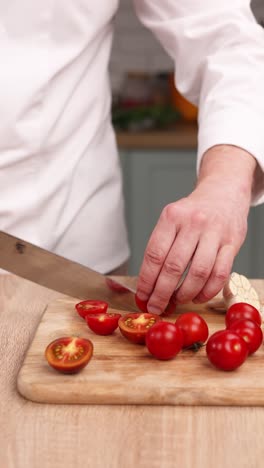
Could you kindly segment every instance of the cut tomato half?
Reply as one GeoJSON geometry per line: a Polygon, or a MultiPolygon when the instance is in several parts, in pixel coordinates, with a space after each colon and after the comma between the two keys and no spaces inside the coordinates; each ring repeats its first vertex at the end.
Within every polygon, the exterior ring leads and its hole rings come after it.
{"type": "Polygon", "coordinates": [[[76,304],[75,307],[79,315],[83,318],[85,318],[87,314],[100,314],[106,312],[108,307],[108,303],[104,301],[98,300],[85,300],[76,304]]]}
{"type": "Polygon", "coordinates": [[[150,327],[151,327],[156,323],[161,320],[160,316],[155,314],[147,313],[128,313],[121,317],[120,318],[118,323],[120,331],[125,338],[134,343],[139,344],[145,344],[145,338],[146,334],[150,327]]]}
{"type": "Polygon", "coordinates": [[[60,337],[50,343],[47,347],[45,351],[45,356],[50,366],[60,372],[65,373],[77,373],[87,365],[91,358],[93,354],[93,345],[91,341],[87,339],[83,338],[75,337],[60,337]]]}
{"type": "Polygon", "coordinates": [[[91,314],[86,315],[85,319],[89,328],[95,333],[99,335],[109,335],[113,333],[118,326],[118,321],[121,316],[121,314],[117,313],[104,313],[100,314],[91,314]]]}

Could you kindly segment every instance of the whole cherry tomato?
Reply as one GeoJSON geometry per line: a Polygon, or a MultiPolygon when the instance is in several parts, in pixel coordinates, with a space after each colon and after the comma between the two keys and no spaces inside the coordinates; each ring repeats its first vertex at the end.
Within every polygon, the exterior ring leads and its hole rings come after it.
{"type": "Polygon", "coordinates": [[[230,325],[229,329],[233,331],[243,338],[248,346],[249,354],[251,354],[257,351],[261,345],[263,341],[263,333],[259,325],[255,321],[244,319],[246,320],[242,320],[236,321],[230,325]]]}
{"type": "Polygon", "coordinates": [[[143,312],[148,313],[147,306],[148,301],[144,301],[140,299],[136,294],[135,297],[135,301],[137,306],[139,310],[143,312]]]}
{"type": "Polygon", "coordinates": [[[65,373],[77,373],[87,365],[91,358],[93,354],[93,345],[91,341],[87,339],[83,338],[75,337],[61,337],[51,342],[47,347],[45,351],[45,356],[50,366],[60,372],[65,373]]]}
{"type": "Polygon", "coordinates": [[[160,316],[155,314],[145,313],[129,313],[124,315],[120,318],[118,323],[120,331],[124,337],[125,337],[130,341],[137,344],[145,344],[145,337],[149,328],[153,326],[157,322],[161,320],[160,316]]]}
{"type": "Polygon", "coordinates": [[[117,313],[103,313],[99,314],[90,314],[86,315],[85,319],[90,329],[95,333],[99,335],[109,335],[113,333],[118,326],[118,321],[121,316],[121,314],[117,313]]]}
{"type": "Polygon", "coordinates": [[[192,347],[195,349],[197,349],[203,345],[206,341],[208,337],[209,333],[208,326],[206,322],[198,313],[194,312],[187,312],[180,315],[177,319],[175,323],[180,327],[183,333],[183,348],[192,347]]]}
{"type": "Polygon", "coordinates": [[[238,334],[233,331],[227,329],[218,331],[211,335],[208,340],[206,346],[206,351],[209,361],[216,367],[222,370],[229,371],[233,370],[237,368],[243,364],[246,359],[248,355],[248,347],[245,341],[238,334]]]}
{"type": "Polygon", "coordinates": [[[108,303],[104,301],[98,300],[85,300],[76,304],[75,307],[79,315],[83,318],[85,318],[87,314],[98,314],[106,312],[108,307],[108,303]]]}
{"type": "Polygon", "coordinates": [[[225,318],[226,325],[229,329],[229,326],[237,320],[246,319],[252,320],[254,321],[259,325],[261,325],[262,321],[261,315],[260,314],[258,310],[253,306],[249,304],[245,303],[237,303],[230,306],[230,307],[227,311],[225,318]]]}
{"type": "Polygon", "coordinates": [[[152,326],[148,331],[146,337],[146,345],[150,353],[156,358],[162,360],[168,360],[174,358],[179,352],[182,348],[183,342],[183,335],[181,330],[178,326],[174,324],[169,322],[161,321],[152,326]]]}

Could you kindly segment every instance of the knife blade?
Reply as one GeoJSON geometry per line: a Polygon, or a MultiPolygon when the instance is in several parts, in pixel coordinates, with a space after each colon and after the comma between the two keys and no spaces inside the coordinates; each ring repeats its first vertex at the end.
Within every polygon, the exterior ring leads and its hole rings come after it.
{"type": "Polygon", "coordinates": [[[0,230],[0,268],[45,287],[82,300],[89,299],[105,300],[112,307],[119,309],[138,311],[135,303],[134,296],[135,290],[128,284],[124,281],[119,281],[116,277],[104,275],[78,263],[65,258],[0,230]],[[107,282],[109,279],[114,281],[118,285],[120,285],[127,290],[122,293],[110,288],[107,282]]]}

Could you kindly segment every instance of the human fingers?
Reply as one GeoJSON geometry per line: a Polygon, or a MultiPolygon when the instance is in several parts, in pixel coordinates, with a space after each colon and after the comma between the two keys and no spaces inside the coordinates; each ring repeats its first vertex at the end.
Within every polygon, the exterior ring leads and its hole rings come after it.
{"type": "Polygon", "coordinates": [[[149,298],[154,288],[158,276],[163,265],[165,259],[173,243],[179,228],[176,212],[174,208],[174,204],[170,204],[163,209],[160,217],[151,235],[146,247],[143,260],[138,277],[137,290],[137,297],[142,301],[147,301],[149,298]]]}
{"type": "Polygon", "coordinates": [[[160,314],[164,311],[190,261],[193,256],[199,240],[200,231],[198,228],[189,229],[185,227],[180,230],[167,256],[161,269],[148,303],[148,308],[149,312],[160,314]]]}
{"type": "Polygon", "coordinates": [[[220,248],[213,268],[211,274],[203,288],[197,296],[193,300],[194,303],[202,303],[206,302],[211,299],[222,289],[228,278],[231,272],[236,250],[234,246],[230,244],[226,244],[220,248]]]}
{"type": "Polygon", "coordinates": [[[194,255],[187,275],[181,286],[176,294],[176,299],[177,303],[188,303],[199,294],[205,285],[209,277],[214,266],[219,248],[219,237],[218,233],[208,231],[204,233],[203,232],[194,255]]]}

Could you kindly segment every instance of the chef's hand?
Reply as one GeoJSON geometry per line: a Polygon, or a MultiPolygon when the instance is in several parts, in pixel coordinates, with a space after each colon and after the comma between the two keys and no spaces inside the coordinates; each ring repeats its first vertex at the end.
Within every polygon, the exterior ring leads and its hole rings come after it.
{"type": "Polygon", "coordinates": [[[176,303],[198,302],[204,302],[212,298],[221,290],[231,271],[234,259],[245,239],[247,230],[247,220],[251,199],[251,194],[256,162],[250,154],[239,148],[232,146],[219,145],[212,148],[204,155],[199,177],[196,188],[189,196],[174,203],[167,205],[163,210],[157,224],[153,231],[146,248],[142,265],[140,270],[137,288],[137,296],[143,301],[148,301],[147,305],[148,311],[159,314],[163,312],[172,295],[176,303]],[[190,261],[190,267],[187,275],[177,292],[173,294],[181,277],[190,261]]]}

